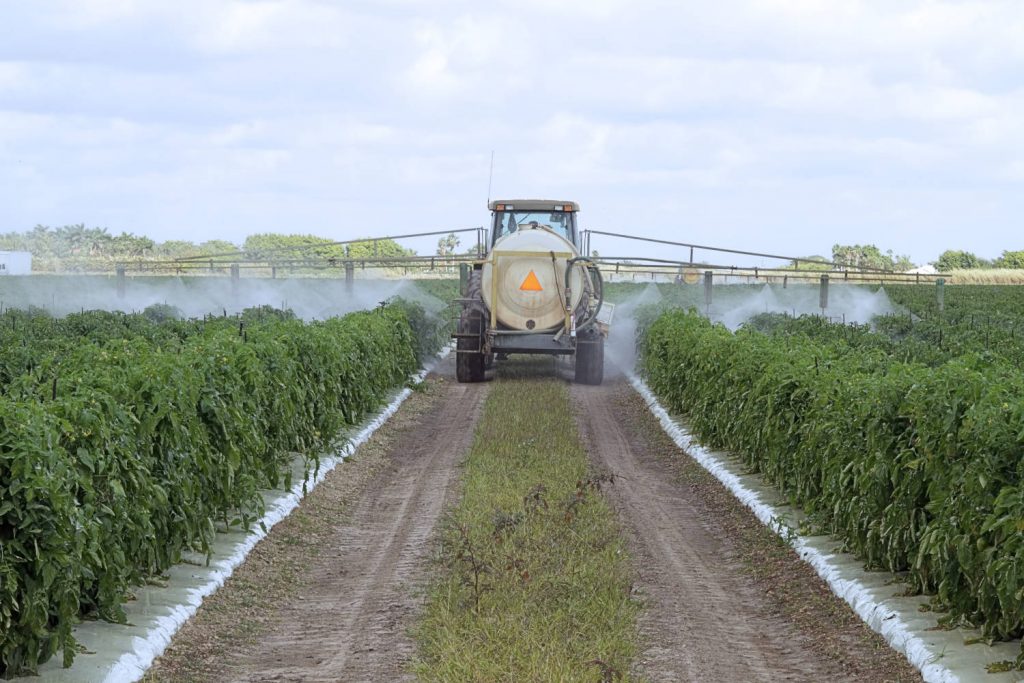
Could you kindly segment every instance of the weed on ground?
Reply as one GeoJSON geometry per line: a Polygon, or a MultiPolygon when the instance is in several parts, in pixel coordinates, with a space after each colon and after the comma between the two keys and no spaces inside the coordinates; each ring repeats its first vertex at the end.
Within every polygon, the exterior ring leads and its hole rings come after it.
{"type": "Polygon", "coordinates": [[[555,681],[626,681],[637,646],[636,618],[639,607],[630,596],[630,568],[616,519],[599,490],[614,483],[611,478],[591,472],[578,434],[565,382],[537,372],[537,362],[513,362],[502,365],[487,400],[464,471],[462,500],[447,518],[440,535],[437,576],[431,588],[425,613],[416,631],[421,654],[413,669],[422,680],[555,681]]]}

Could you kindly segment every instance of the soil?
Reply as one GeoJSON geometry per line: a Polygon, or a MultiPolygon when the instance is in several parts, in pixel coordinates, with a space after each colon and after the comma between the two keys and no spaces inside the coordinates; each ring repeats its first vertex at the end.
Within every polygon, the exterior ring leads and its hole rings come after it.
{"type": "Polygon", "coordinates": [[[397,413],[353,458],[336,469],[304,500],[303,504],[262,541],[228,583],[210,599],[178,635],[146,680],[287,681],[387,681],[407,679],[406,665],[416,651],[409,630],[419,606],[433,531],[455,488],[461,460],[467,452],[488,385],[455,384],[453,362],[449,359],[426,381],[426,391],[412,395],[397,413]]]}
{"type": "Polygon", "coordinates": [[[572,391],[580,431],[595,468],[614,475],[614,485],[606,490],[628,532],[630,550],[634,559],[636,588],[646,606],[639,623],[644,648],[632,673],[642,679],[657,681],[920,681],[920,674],[858,619],[842,601],[833,595],[821,579],[703,468],[674,445],[630,386],[621,378],[597,387],[574,385],[572,391]]]}
{"type": "MultiPolygon", "coordinates": [[[[416,647],[410,634],[429,574],[432,539],[444,510],[453,503],[462,459],[469,450],[488,384],[457,384],[451,356],[356,454],[332,473],[258,545],[221,590],[209,597],[148,674],[146,681],[388,681],[409,679],[408,666],[416,647]]],[[[622,521],[635,567],[635,589],[645,605],[640,624],[643,649],[631,673],[638,679],[656,681],[918,681],[919,674],[854,615],[803,562],[697,463],[676,447],[628,384],[618,378],[598,387],[572,386],[579,427],[595,468],[614,474],[614,486],[605,488],[622,521]]]]}

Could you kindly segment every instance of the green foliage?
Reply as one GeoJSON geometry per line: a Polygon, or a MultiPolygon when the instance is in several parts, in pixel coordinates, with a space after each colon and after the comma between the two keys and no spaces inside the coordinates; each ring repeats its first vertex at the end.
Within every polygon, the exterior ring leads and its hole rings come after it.
{"type": "Polygon", "coordinates": [[[211,240],[198,244],[183,240],[170,240],[165,242],[156,244],[153,250],[153,256],[165,259],[172,259],[237,252],[240,248],[232,243],[224,240],[211,240]]]}
{"type": "Polygon", "coordinates": [[[450,340],[453,330],[449,320],[445,318],[438,318],[427,313],[421,305],[401,297],[395,297],[388,301],[389,306],[401,309],[404,313],[416,341],[416,355],[419,362],[423,363],[429,357],[434,355],[450,340]]]}
{"type": "Polygon", "coordinates": [[[993,265],[998,268],[1024,269],[1024,249],[1017,251],[1003,251],[1002,255],[996,260],[993,265]]]}
{"type": "Polygon", "coordinates": [[[809,271],[829,271],[833,268],[825,257],[817,255],[803,257],[799,260],[791,261],[788,266],[796,270],[809,271]]]}
{"type": "Polygon", "coordinates": [[[253,258],[266,258],[283,259],[306,258],[324,259],[329,258],[344,259],[346,255],[344,246],[332,244],[333,240],[312,235],[290,235],[271,233],[249,235],[243,244],[243,248],[247,255],[253,258]]]}
{"type": "Polygon", "coordinates": [[[183,318],[184,316],[180,309],[172,305],[164,304],[152,304],[143,310],[142,315],[154,322],[158,323],[170,320],[183,318]]]}
{"type": "Polygon", "coordinates": [[[33,270],[37,272],[100,269],[110,269],[115,262],[142,260],[167,260],[244,251],[256,258],[305,259],[362,259],[413,256],[416,252],[387,239],[339,245],[332,239],[310,235],[268,233],[249,235],[241,247],[224,240],[210,240],[199,244],[184,240],[169,240],[160,244],[149,238],[128,233],[112,234],[105,228],[87,228],[83,223],[54,228],[39,225],[29,231],[0,234],[0,250],[27,251],[33,254],[33,270]]]}
{"type": "Polygon", "coordinates": [[[149,238],[125,232],[116,235],[110,234],[106,228],[86,228],[83,223],[55,228],[39,225],[25,233],[10,232],[0,235],[0,249],[32,252],[33,256],[41,259],[82,257],[101,258],[134,258],[149,255],[154,251],[155,243],[149,238]]]}
{"type": "Polygon", "coordinates": [[[888,270],[904,271],[913,268],[913,264],[906,255],[894,255],[891,249],[883,253],[876,245],[843,245],[835,244],[832,250],[832,260],[836,263],[853,268],[870,268],[888,270]]]}
{"type": "Polygon", "coordinates": [[[455,278],[447,278],[443,279],[417,279],[413,281],[414,286],[419,290],[430,296],[435,297],[445,304],[448,304],[456,298],[460,296],[459,289],[459,280],[455,278]]]}
{"type": "Polygon", "coordinates": [[[971,269],[992,267],[990,266],[994,265],[970,252],[959,250],[947,250],[943,252],[935,263],[935,267],[940,271],[947,272],[956,269],[971,269]]]}
{"type": "Polygon", "coordinates": [[[408,256],[414,256],[417,252],[402,247],[391,239],[360,242],[354,242],[346,246],[346,254],[348,258],[355,259],[384,258],[394,258],[408,256]]]}
{"type": "MultiPolygon", "coordinates": [[[[446,236],[439,239],[436,252],[437,255],[443,257],[449,256],[454,254],[461,241],[459,236],[454,233],[450,233],[446,236]]],[[[475,244],[473,247],[475,251],[475,244]]]]}
{"type": "Polygon", "coordinates": [[[259,234],[250,236],[245,240],[244,250],[254,257],[290,258],[347,259],[391,258],[415,255],[415,251],[401,247],[393,240],[387,239],[371,241],[359,241],[344,245],[333,244],[334,240],[310,235],[259,234]]]}
{"type": "Polygon", "coordinates": [[[692,429],[707,444],[731,450],[782,490],[793,504],[800,505],[823,530],[838,537],[869,566],[904,573],[912,588],[935,595],[948,623],[971,622],[996,639],[1024,635],[1024,476],[1019,457],[1024,431],[1024,376],[1014,359],[977,350],[966,341],[956,352],[940,349],[924,363],[919,355],[894,356],[895,341],[864,328],[848,328],[805,318],[797,321],[765,318],[734,334],[691,313],[666,312],[643,329],[642,364],[650,385],[672,410],[685,413],[692,429]]]}
{"type": "Polygon", "coordinates": [[[70,628],[84,615],[122,622],[121,602],[131,586],[166,571],[187,549],[209,554],[216,528],[248,527],[262,512],[261,489],[290,485],[289,465],[296,452],[308,455],[308,472],[335,437],[377,408],[390,389],[404,383],[424,351],[408,321],[423,314],[413,304],[401,304],[308,325],[274,309],[252,309],[237,318],[181,321],[156,308],[143,315],[90,312],[55,319],[13,310],[0,315],[0,661],[0,676],[28,673],[60,651],[68,665],[77,649],[70,628]]]}
{"type": "Polygon", "coordinates": [[[160,244],[149,238],[126,232],[112,234],[105,228],[86,228],[83,223],[52,228],[48,226],[38,225],[30,231],[0,234],[0,250],[29,251],[33,256],[33,271],[40,272],[63,270],[87,270],[91,268],[109,268],[115,262],[133,260],[171,259],[225,252],[237,251],[237,246],[219,239],[198,244],[175,239],[160,244]]]}

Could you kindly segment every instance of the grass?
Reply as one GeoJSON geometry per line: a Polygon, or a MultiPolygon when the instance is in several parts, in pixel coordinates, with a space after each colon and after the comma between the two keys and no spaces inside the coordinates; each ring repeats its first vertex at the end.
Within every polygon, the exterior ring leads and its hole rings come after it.
{"type": "Polygon", "coordinates": [[[630,568],[615,517],[598,490],[612,482],[591,471],[576,428],[566,384],[553,378],[533,377],[535,363],[509,362],[490,391],[465,467],[462,500],[448,516],[441,533],[438,574],[432,584],[423,618],[415,631],[421,650],[414,669],[421,679],[433,681],[608,681],[626,679],[637,646],[636,619],[638,605],[630,596],[630,568]]]}
{"type": "Polygon", "coordinates": [[[950,272],[951,280],[957,284],[1011,285],[1019,285],[1024,284],[1024,269],[971,269],[969,270],[954,270],[950,272]]]}

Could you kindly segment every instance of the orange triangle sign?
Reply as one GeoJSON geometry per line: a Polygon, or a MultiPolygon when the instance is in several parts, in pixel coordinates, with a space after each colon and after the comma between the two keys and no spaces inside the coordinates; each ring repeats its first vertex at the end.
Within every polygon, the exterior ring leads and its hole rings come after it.
{"type": "Polygon", "coordinates": [[[521,285],[520,289],[523,291],[544,291],[534,271],[532,269],[521,285]]]}

